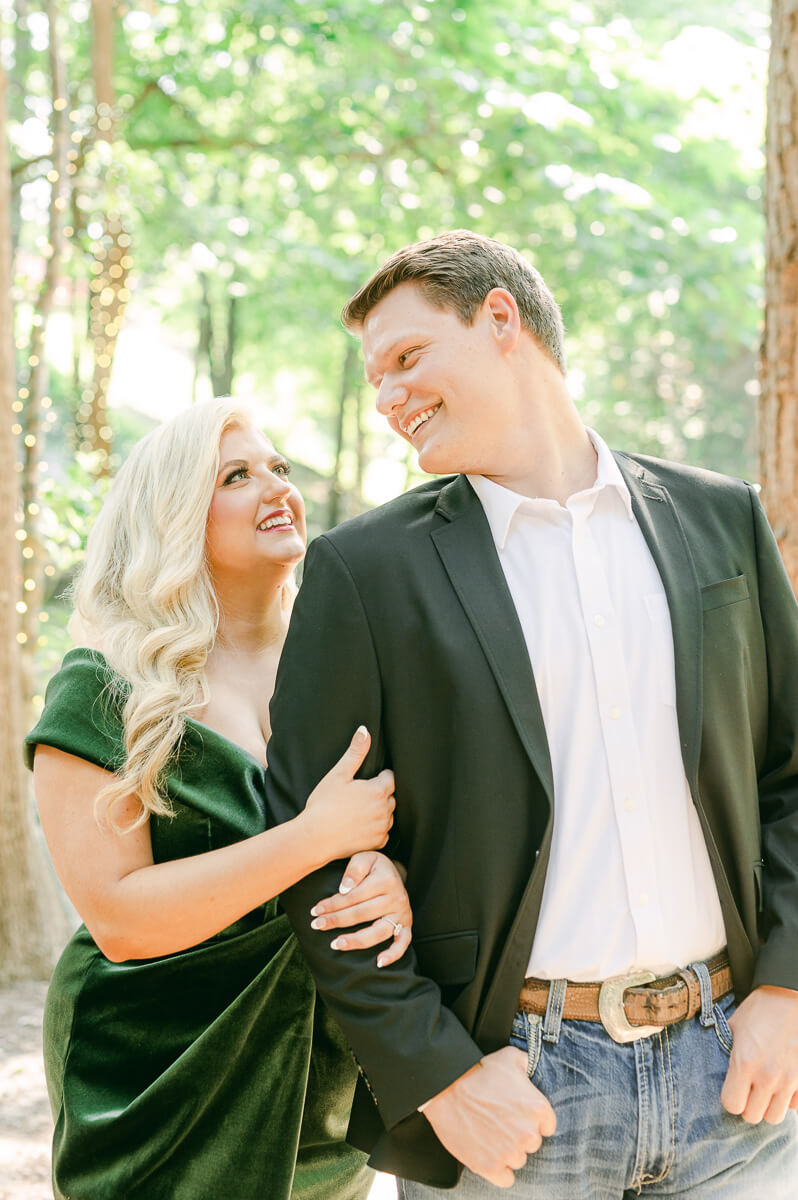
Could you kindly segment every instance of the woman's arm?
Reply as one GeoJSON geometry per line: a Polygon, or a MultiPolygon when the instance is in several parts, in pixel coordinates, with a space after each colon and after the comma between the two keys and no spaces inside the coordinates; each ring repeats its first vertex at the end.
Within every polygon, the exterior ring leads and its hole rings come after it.
{"type": "MultiPolygon", "coordinates": [[[[369,747],[369,736],[358,733],[344,756],[313,791],[304,810],[293,821],[232,845],[185,859],[154,864],[148,824],[121,835],[94,818],[94,800],[109,780],[108,772],[84,760],[42,744],[37,748],[34,766],[35,789],[42,825],[57,873],[70,899],[103,953],[113,961],[156,957],[176,952],[204,941],[322,865],[368,847],[384,846],[393,817],[393,775],[384,771],[374,780],[353,779],[369,747]]],[[[116,807],[115,818],[121,827],[135,819],[140,809],[133,798],[116,807]]]]}

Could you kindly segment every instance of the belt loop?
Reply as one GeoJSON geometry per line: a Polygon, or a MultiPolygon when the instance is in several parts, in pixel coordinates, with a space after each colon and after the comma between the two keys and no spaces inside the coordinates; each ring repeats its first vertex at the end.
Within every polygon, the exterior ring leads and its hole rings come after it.
{"type": "Polygon", "coordinates": [[[701,1000],[700,1023],[705,1027],[714,1026],[715,1022],[711,980],[707,965],[703,962],[695,962],[688,965],[699,981],[701,1000]]]}
{"type": "Polygon", "coordinates": [[[567,983],[566,979],[551,980],[543,1027],[542,1036],[544,1041],[555,1044],[559,1041],[567,983]]]}

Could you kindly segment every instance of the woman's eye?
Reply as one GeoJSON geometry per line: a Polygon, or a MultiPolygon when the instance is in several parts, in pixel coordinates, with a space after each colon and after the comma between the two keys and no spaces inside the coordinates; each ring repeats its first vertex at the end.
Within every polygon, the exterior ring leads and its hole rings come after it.
{"type": "Polygon", "coordinates": [[[415,365],[410,360],[416,356],[417,352],[417,348],[413,348],[399,355],[398,361],[401,367],[405,367],[415,365]]]}
{"type": "Polygon", "coordinates": [[[237,468],[228,475],[225,480],[225,484],[228,484],[239,479],[248,477],[249,473],[248,468],[244,467],[237,468]]]}
{"type": "Polygon", "coordinates": [[[287,462],[283,461],[275,465],[272,469],[272,473],[286,477],[291,473],[291,465],[287,462]]]}

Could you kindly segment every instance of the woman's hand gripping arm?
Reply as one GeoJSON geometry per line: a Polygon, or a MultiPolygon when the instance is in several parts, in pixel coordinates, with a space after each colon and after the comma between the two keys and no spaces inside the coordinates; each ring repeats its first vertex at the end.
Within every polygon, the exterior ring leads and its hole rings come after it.
{"type": "MultiPolygon", "coordinates": [[[[341,758],[311,793],[305,809],[289,822],[224,848],[173,861],[154,864],[148,823],[121,834],[94,816],[94,800],[108,781],[108,773],[87,761],[45,745],[37,748],[34,767],[35,789],[42,825],[55,868],[68,896],[103,953],[113,961],[158,957],[201,943],[324,864],[387,843],[394,805],[392,772],[383,770],[373,781],[354,778],[368,751],[371,737],[361,727],[341,758]]],[[[134,797],[116,806],[115,819],[121,828],[135,820],[140,810],[134,797]]]]}
{"type": "Polygon", "coordinates": [[[390,939],[392,944],[378,954],[377,967],[383,967],[400,959],[410,945],[413,915],[404,880],[404,869],[382,854],[375,851],[357,853],[349,861],[337,895],[322,900],[311,909],[311,927],[318,930],[346,928],[366,922],[371,922],[353,933],[336,936],[330,946],[337,950],[362,949],[378,945],[390,939]]]}

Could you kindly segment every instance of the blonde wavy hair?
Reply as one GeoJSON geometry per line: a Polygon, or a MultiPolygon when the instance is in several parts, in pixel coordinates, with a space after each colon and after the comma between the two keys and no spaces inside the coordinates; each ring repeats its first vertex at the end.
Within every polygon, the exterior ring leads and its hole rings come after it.
{"type": "Polygon", "coordinates": [[[114,674],[108,685],[108,702],[123,705],[125,762],[115,779],[100,792],[95,803],[95,816],[105,815],[112,827],[120,831],[113,814],[116,803],[135,795],[142,811],[125,829],[135,829],[152,815],[174,815],[163,786],[164,771],[183,738],[186,715],[207,703],[206,662],[218,632],[219,610],[206,557],[206,523],[220,464],[219,442],[226,429],[257,424],[248,408],[235,398],[225,397],[199,403],[150,432],[137,444],[118,473],[88,539],[84,564],[74,588],[74,637],[100,649],[114,674]]]}

